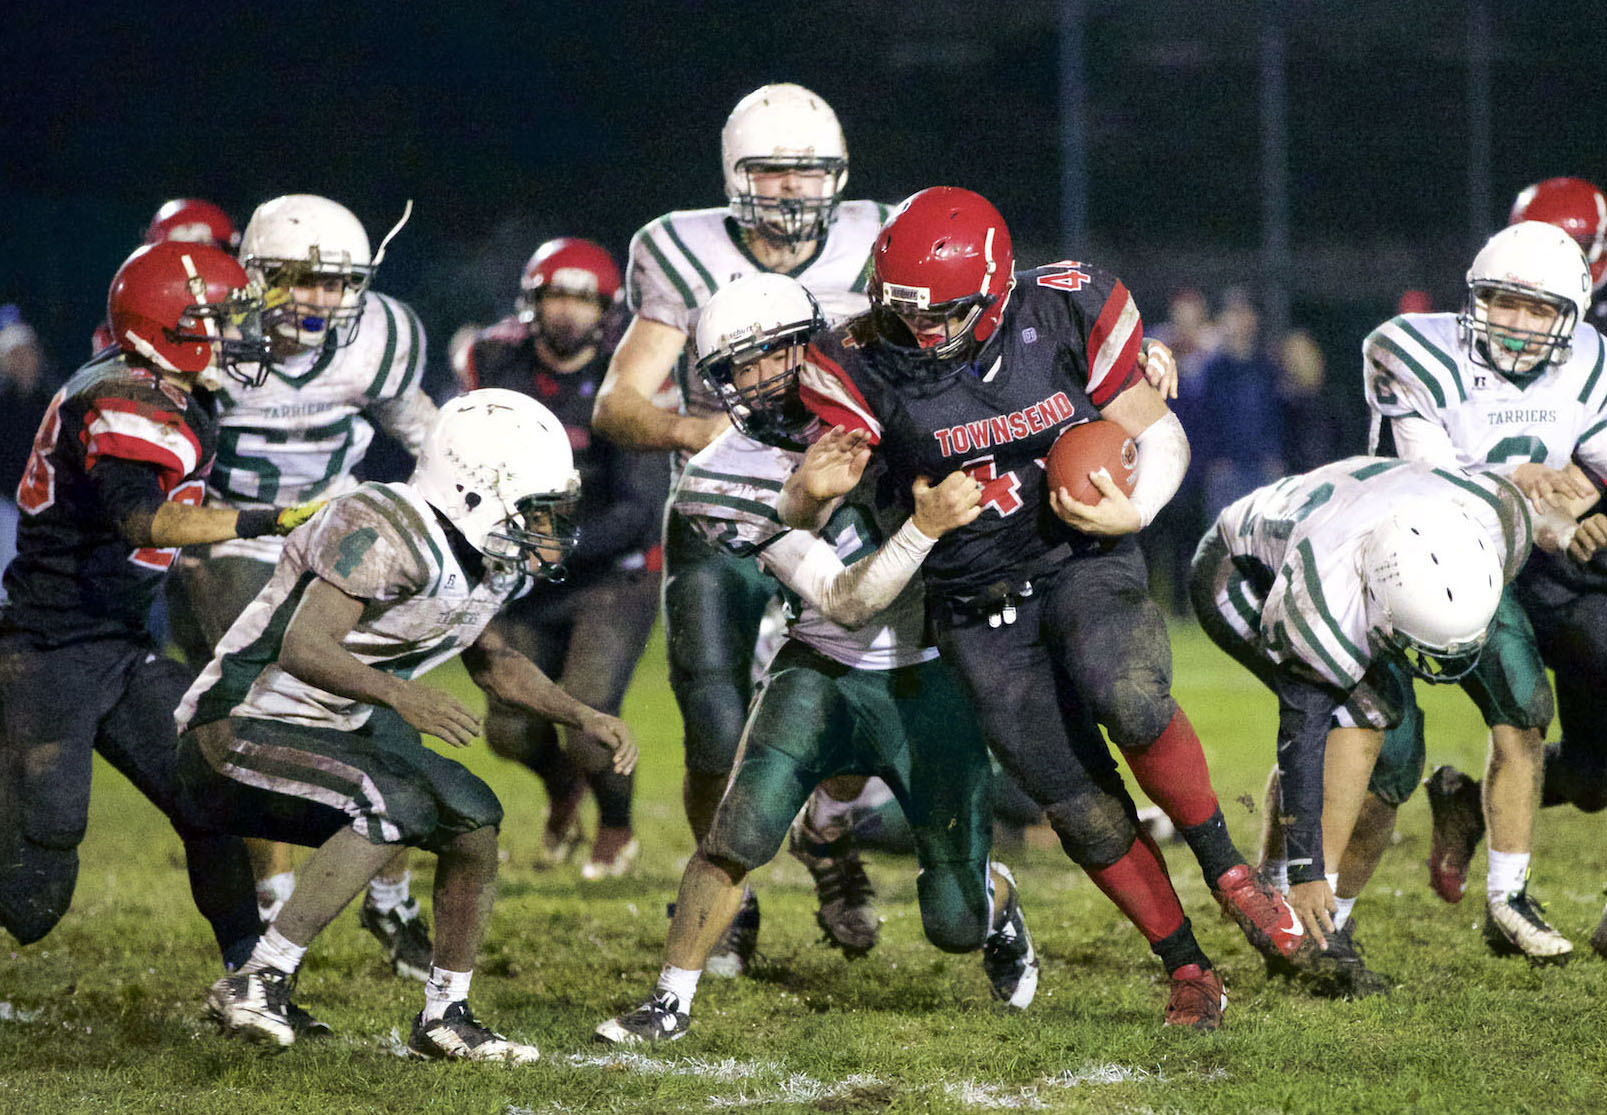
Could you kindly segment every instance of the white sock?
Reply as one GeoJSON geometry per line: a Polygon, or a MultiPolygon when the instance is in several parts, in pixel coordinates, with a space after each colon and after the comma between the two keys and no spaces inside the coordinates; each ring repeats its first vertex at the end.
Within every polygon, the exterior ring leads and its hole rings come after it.
{"type": "Polygon", "coordinates": [[[423,1021],[432,1021],[442,1018],[451,1003],[467,999],[473,973],[452,971],[433,965],[425,985],[426,1003],[423,1012],[423,1021]]]}
{"type": "Polygon", "coordinates": [[[676,997],[681,1013],[688,1013],[700,979],[702,971],[682,969],[666,963],[662,969],[656,985],[656,990],[669,992],[676,997]]]}
{"type": "Polygon", "coordinates": [[[249,959],[239,970],[244,973],[256,972],[266,968],[272,968],[288,973],[296,972],[307,950],[306,946],[298,946],[282,935],[275,926],[270,926],[259,939],[249,959]]]}
{"type": "Polygon", "coordinates": [[[409,898],[410,872],[405,871],[397,882],[387,882],[376,877],[369,882],[365,904],[379,913],[387,913],[406,902],[409,898]]]}
{"type": "Polygon", "coordinates": [[[1343,928],[1350,916],[1357,899],[1357,897],[1345,898],[1336,896],[1337,910],[1333,918],[1336,931],[1343,928]]]}
{"type": "Polygon", "coordinates": [[[257,881],[255,886],[260,918],[265,924],[271,924],[280,910],[293,893],[295,885],[295,872],[283,872],[257,881]]]}
{"type": "Polygon", "coordinates": [[[1331,890],[1337,893],[1338,873],[1325,873],[1325,878],[1331,890]]]}
{"type": "Polygon", "coordinates": [[[1488,852],[1488,867],[1486,891],[1488,898],[1500,898],[1523,889],[1531,857],[1530,853],[1503,853],[1490,848],[1488,852]]]}
{"type": "Polygon", "coordinates": [[[1287,895],[1289,890],[1288,863],[1286,859],[1267,859],[1265,866],[1266,877],[1271,885],[1281,893],[1287,895]]]}

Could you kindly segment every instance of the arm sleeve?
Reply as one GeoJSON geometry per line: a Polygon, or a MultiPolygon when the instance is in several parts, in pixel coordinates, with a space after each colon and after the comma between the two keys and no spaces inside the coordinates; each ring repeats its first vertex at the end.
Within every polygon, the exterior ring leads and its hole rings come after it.
{"type": "Polygon", "coordinates": [[[160,466],[116,457],[100,457],[88,471],[87,476],[108,518],[123,541],[135,548],[151,545],[151,524],[156,513],[168,498],[162,488],[160,466]]]}
{"type": "Polygon", "coordinates": [[[635,315],[673,327],[690,336],[693,332],[698,303],[694,285],[696,260],[689,261],[667,233],[670,217],[662,217],[636,232],[629,246],[625,291],[627,307],[635,315]]]}
{"type": "MultiPolygon", "coordinates": [[[[1143,336],[1143,323],[1136,302],[1120,279],[1089,267],[1091,281],[1079,287],[1070,295],[1075,317],[1084,332],[1087,369],[1086,392],[1095,407],[1102,408],[1122,392],[1144,378],[1137,358],[1143,336]]],[[[1035,280],[1041,285],[1055,286],[1055,276],[1040,273],[1035,280]]]]}
{"type": "Polygon", "coordinates": [[[312,523],[312,536],[307,540],[307,568],[349,596],[365,600],[392,601],[415,593],[427,584],[428,571],[418,543],[402,534],[401,519],[389,497],[361,488],[331,503],[312,523]]]}
{"type": "Polygon", "coordinates": [[[1276,691],[1279,703],[1279,724],[1277,740],[1277,760],[1280,782],[1280,817],[1283,827],[1291,883],[1314,882],[1325,877],[1322,839],[1323,777],[1327,736],[1333,715],[1343,702],[1334,689],[1302,679],[1291,669],[1281,668],[1276,673],[1276,691]]]}
{"type": "MultiPolygon", "coordinates": [[[[1449,432],[1436,421],[1414,415],[1394,417],[1386,417],[1381,420],[1389,423],[1397,455],[1402,458],[1444,468],[1461,468],[1459,454],[1449,432]]],[[[1521,462],[1515,462],[1506,470],[1509,471],[1521,462]]]]}
{"type": "Polygon", "coordinates": [[[1177,415],[1169,411],[1163,418],[1154,422],[1136,437],[1137,459],[1134,477],[1134,491],[1129,499],[1139,511],[1142,526],[1150,526],[1158,512],[1177,493],[1188,467],[1190,454],[1187,436],[1177,415]]]}
{"type": "Polygon", "coordinates": [[[415,382],[410,389],[402,395],[372,403],[367,411],[379,426],[403,445],[416,458],[425,437],[437,414],[437,407],[415,382]]]}
{"type": "Polygon", "coordinates": [[[611,460],[610,474],[613,481],[606,506],[597,514],[583,522],[574,554],[575,564],[593,564],[637,547],[650,532],[651,524],[660,513],[668,493],[668,457],[663,453],[651,451],[642,452],[621,450],[595,434],[597,447],[605,446],[611,460]]]}
{"type": "Polygon", "coordinates": [[[870,433],[872,445],[879,444],[882,434],[882,425],[872,405],[838,358],[839,354],[817,344],[810,344],[800,370],[799,385],[801,399],[808,408],[830,426],[840,425],[849,430],[863,430],[870,433]]]}
{"type": "Polygon", "coordinates": [[[791,530],[760,552],[760,562],[790,588],[830,620],[848,628],[859,628],[890,606],[908,584],[937,540],[928,537],[908,520],[873,554],[845,568],[832,546],[819,536],[791,530]]]}

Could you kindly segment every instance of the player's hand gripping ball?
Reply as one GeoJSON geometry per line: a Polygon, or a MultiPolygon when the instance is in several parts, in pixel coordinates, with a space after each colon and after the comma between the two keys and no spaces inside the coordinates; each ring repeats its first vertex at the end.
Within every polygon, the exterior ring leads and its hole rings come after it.
{"type": "Polygon", "coordinates": [[[1051,491],[1064,488],[1073,500],[1087,504],[1097,504],[1104,498],[1089,479],[1089,474],[1102,468],[1107,470],[1112,480],[1124,494],[1132,495],[1138,451],[1133,438],[1121,425],[1111,420],[1097,419],[1068,428],[1053,444],[1046,459],[1047,477],[1051,491]]]}

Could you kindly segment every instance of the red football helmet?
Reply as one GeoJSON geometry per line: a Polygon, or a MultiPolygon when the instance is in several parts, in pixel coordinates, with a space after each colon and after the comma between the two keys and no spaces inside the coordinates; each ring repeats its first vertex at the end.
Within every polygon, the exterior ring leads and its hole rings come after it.
{"type": "Polygon", "coordinates": [[[881,347],[900,373],[927,378],[943,378],[965,367],[997,329],[1013,283],[1013,251],[1008,227],[992,204],[972,191],[951,187],[932,187],[911,196],[881,230],[873,246],[869,295],[881,347]]]}
{"type": "Polygon", "coordinates": [[[1607,281],[1607,197],[1600,188],[1585,180],[1572,177],[1555,177],[1527,186],[1516,198],[1509,217],[1509,225],[1528,220],[1545,222],[1563,229],[1577,242],[1588,263],[1594,289],[1599,291],[1607,281]]]}
{"type": "Polygon", "coordinates": [[[524,267],[520,282],[520,294],[516,304],[521,316],[528,321],[534,318],[535,306],[541,292],[547,291],[596,297],[606,308],[622,298],[621,277],[614,259],[605,248],[591,240],[571,237],[560,237],[546,242],[539,246],[524,267]]]}
{"type": "Polygon", "coordinates": [[[210,244],[233,253],[239,246],[241,235],[228,215],[219,206],[201,199],[181,198],[167,201],[156,212],[145,233],[145,243],[153,244],[171,240],[194,243],[210,244]]]}
{"type": "Polygon", "coordinates": [[[258,386],[265,379],[268,366],[268,346],[262,330],[263,297],[259,288],[251,287],[245,271],[234,258],[221,249],[201,244],[172,241],[138,247],[116,272],[108,296],[108,318],[117,344],[127,353],[135,354],[158,368],[177,373],[198,374],[208,370],[215,358],[219,367],[238,381],[258,386]]]}

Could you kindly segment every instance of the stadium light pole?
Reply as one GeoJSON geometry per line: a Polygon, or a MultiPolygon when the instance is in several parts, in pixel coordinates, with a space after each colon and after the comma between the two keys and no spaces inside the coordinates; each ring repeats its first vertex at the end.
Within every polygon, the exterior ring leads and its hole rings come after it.
{"type": "Polygon", "coordinates": [[[1083,35],[1086,13],[1085,0],[1060,0],[1059,9],[1061,192],[1061,243],[1058,254],[1086,253],[1087,219],[1087,145],[1083,35]]]}
{"type": "Polygon", "coordinates": [[[1470,249],[1482,244],[1489,234],[1492,211],[1491,153],[1492,129],[1490,78],[1493,47],[1493,29],[1487,0],[1471,0],[1468,11],[1467,28],[1468,82],[1467,86],[1469,159],[1468,163],[1469,241],[1470,249]]]}
{"type": "Polygon", "coordinates": [[[1261,5],[1259,106],[1261,121],[1262,289],[1263,336],[1276,339],[1288,329],[1291,314],[1289,222],[1288,217],[1288,144],[1286,102],[1286,43],[1281,5],[1277,0],[1269,0],[1261,5]]]}

